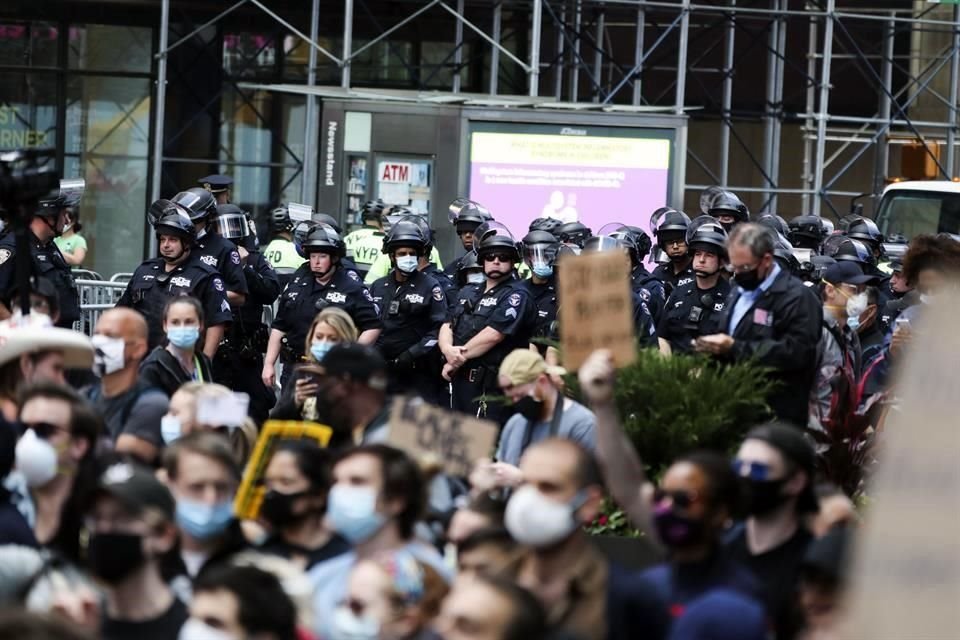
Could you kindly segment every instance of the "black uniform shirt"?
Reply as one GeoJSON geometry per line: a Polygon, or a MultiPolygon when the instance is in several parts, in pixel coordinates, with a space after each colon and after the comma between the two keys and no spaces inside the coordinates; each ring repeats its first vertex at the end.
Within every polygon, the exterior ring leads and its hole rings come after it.
{"type": "MultiPolygon", "coordinates": [[[[487,366],[499,366],[500,361],[515,348],[527,348],[532,333],[535,313],[528,292],[519,280],[508,277],[486,292],[486,284],[468,285],[461,289],[458,302],[451,319],[455,345],[463,346],[483,329],[489,327],[504,335],[504,339],[478,359],[487,366]]],[[[475,361],[471,360],[464,366],[468,367],[475,361]]]]}
{"type": "Polygon", "coordinates": [[[194,251],[199,261],[217,270],[222,277],[227,290],[242,295],[247,295],[249,291],[238,251],[233,243],[213,232],[208,232],[198,241],[194,251]]]}
{"type": "Polygon", "coordinates": [[[686,284],[693,281],[694,277],[692,269],[692,264],[685,269],[675,274],[672,261],[658,265],[653,271],[652,275],[663,283],[665,295],[668,298],[676,287],[686,284]]]}
{"type": "Polygon", "coordinates": [[[729,283],[721,277],[715,286],[706,290],[701,290],[695,280],[675,289],[668,300],[662,317],[657,327],[658,337],[668,341],[673,352],[687,353],[691,351],[691,341],[700,336],[726,332],[726,328],[721,325],[720,319],[730,288],[729,283]]]}
{"type": "MultiPolygon", "coordinates": [[[[50,281],[57,291],[61,317],[56,325],[65,328],[71,328],[73,323],[80,318],[79,296],[69,267],[53,240],[43,245],[29,229],[28,232],[34,273],[50,281]]],[[[11,298],[16,288],[16,241],[14,232],[7,232],[0,239],[0,299],[13,310],[16,301],[11,302],[11,298]]]]}
{"type": "Polygon", "coordinates": [[[532,278],[523,281],[523,285],[529,293],[536,313],[536,319],[534,323],[533,336],[539,338],[558,338],[556,327],[557,313],[558,309],[556,283],[555,278],[551,277],[544,283],[540,284],[534,283],[532,278]]]}
{"type": "Polygon", "coordinates": [[[371,286],[371,296],[379,308],[383,327],[376,346],[387,360],[392,360],[409,351],[410,357],[416,359],[436,348],[439,330],[447,315],[446,297],[441,286],[436,279],[420,271],[412,272],[404,283],[397,282],[393,271],[386,276],[375,281],[371,286]]]}

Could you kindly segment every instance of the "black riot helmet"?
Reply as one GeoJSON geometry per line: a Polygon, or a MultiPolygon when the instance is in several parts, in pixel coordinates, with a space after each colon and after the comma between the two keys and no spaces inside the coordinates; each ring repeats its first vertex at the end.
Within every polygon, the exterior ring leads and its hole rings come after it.
{"type": "MultiPolygon", "coordinates": [[[[635,237],[626,226],[620,223],[608,223],[599,229],[597,233],[594,237],[599,238],[609,237],[615,239],[623,249],[626,249],[630,256],[632,265],[636,266],[640,262],[639,249],[635,237]]],[[[591,245],[596,245],[598,241],[594,240],[591,245]]],[[[610,243],[599,243],[604,246],[610,243]]],[[[583,248],[586,250],[586,243],[583,248]]]]}
{"type": "Polygon", "coordinates": [[[151,226],[155,226],[158,220],[165,215],[172,212],[180,211],[186,213],[183,209],[175,204],[171,200],[161,198],[153,202],[149,207],[147,211],[147,221],[151,226]]]}
{"type": "Polygon", "coordinates": [[[593,235],[592,230],[578,220],[560,225],[554,233],[562,243],[569,244],[582,248],[587,239],[593,235]]]}
{"type": "Polygon", "coordinates": [[[881,244],[885,239],[876,224],[868,218],[858,217],[857,219],[849,221],[846,232],[846,236],[852,239],[859,240],[876,251],[879,251],[881,244]]]}
{"type": "Polygon", "coordinates": [[[345,246],[339,235],[334,228],[327,224],[321,223],[315,223],[315,225],[307,234],[301,246],[304,255],[308,256],[312,253],[326,253],[334,257],[343,257],[345,254],[345,246]]]}
{"type": "Polygon", "coordinates": [[[542,217],[532,220],[528,229],[530,232],[537,231],[541,231],[556,235],[563,222],[557,219],[548,217],[542,217]]]}
{"type": "Polygon", "coordinates": [[[317,213],[313,213],[311,217],[311,221],[316,223],[323,224],[330,226],[338,235],[342,234],[342,228],[335,218],[328,214],[319,212],[317,213]]]}
{"type": "Polygon", "coordinates": [[[552,266],[554,265],[558,256],[560,248],[560,242],[554,235],[546,231],[536,230],[532,230],[522,239],[523,251],[523,259],[532,268],[535,263],[552,266]]]}
{"type": "Polygon", "coordinates": [[[818,250],[821,244],[829,233],[824,225],[824,221],[820,216],[808,215],[793,217],[788,224],[788,231],[787,238],[794,247],[818,250]]]}
{"type": "Polygon", "coordinates": [[[757,223],[764,225],[785,238],[789,233],[789,228],[785,219],[778,215],[769,213],[761,215],[757,219],[757,223]]]}
{"type": "Polygon", "coordinates": [[[60,179],[59,187],[39,202],[38,208],[34,214],[39,217],[56,219],[62,209],[75,209],[79,204],[85,189],[85,180],[81,178],[75,179],[60,179]]]}
{"type": "Polygon", "coordinates": [[[484,278],[482,265],[479,261],[477,254],[473,251],[469,251],[461,257],[456,274],[456,283],[458,287],[464,287],[467,283],[468,275],[475,272],[479,272],[484,278]]]}
{"type": "Polygon", "coordinates": [[[455,226],[456,231],[458,235],[468,232],[475,232],[476,228],[485,222],[490,221],[494,219],[488,209],[477,203],[466,198],[461,197],[453,201],[448,208],[448,218],[451,224],[455,226]]]}
{"type": "Polygon", "coordinates": [[[778,234],[774,246],[774,258],[779,264],[781,268],[787,270],[796,277],[803,277],[804,269],[794,251],[794,248],[783,234],[778,234]]]}
{"type": "Polygon", "coordinates": [[[723,259],[727,258],[726,240],[728,235],[722,225],[711,216],[703,215],[692,221],[685,236],[686,243],[691,254],[697,250],[706,251],[717,255],[723,259]]]}
{"type": "Polygon", "coordinates": [[[213,224],[214,228],[219,235],[225,238],[237,241],[247,237],[249,231],[246,213],[236,205],[232,204],[217,205],[217,211],[216,216],[213,220],[213,224]]]}
{"type": "Polygon", "coordinates": [[[194,187],[176,194],[171,201],[185,209],[193,222],[201,222],[216,214],[216,197],[209,191],[201,187],[194,187]]]}
{"type": "Polygon", "coordinates": [[[490,220],[478,226],[474,232],[474,247],[478,257],[478,261],[482,263],[485,256],[490,253],[503,252],[509,254],[514,263],[519,262],[521,258],[521,252],[516,241],[510,232],[503,224],[490,220]]]}
{"type": "Polygon", "coordinates": [[[652,247],[652,243],[651,239],[645,230],[639,227],[625,224],[624,229],[632,238],[636,246],[637,258],[637,262],[644,260],[649,254],[652,247]]]}
{"type": "Polygon", "coordinates": [[[700,207],[703,213],[716,218],[723,216],[733,217],[735,221],[731,227],[739,223],[750,221],[749,210],[736,194],[720,187],[714,186],[707,189],[701,194],[700,207]]]}
{"type": "Polygon", "coordinates": [[[269,217],[269,229],[274,233],[288,232],[292,230],[293,224],[287,206],[280,206],[271,210],[269,217]]]}
{"type": "Polygon", "coordinates": [[[664,244],[663,236],[670,238],[678,236],[685,237],[690,224],[690,219],[685,213],[669,207],[662,207],[654,212],[651,218],[651,222],[650,227],[654,232],[660,245],[664,244]]]}
{"type": "Polygon", "coordinates": [[[424,255],[426,249],[427,241],[420,226],[411,220],[403,219],[392,225],[390,232],[385,239],[382,252],[386,254],[391,254],[397,249],[403,247],[413,248],[417,253],[418,257],[424,255]]]}
{"type": "Polygon", "coordinates": [[[629,250],[625,243],[622,235],[599,235],[588,238],[585,242],[583,248],[583,253],[596,252],[620,251],[626,254],[629,250]]]}
{"type": "Polygon", "coordinates": [[[845,237],[841,235],[835,235],[828,239],[824,245],[824,254],[832,258],[838,262],[845,261],[850,261],[864,266],[873,264],[873,254],[863,243],[857,240],[845,237]],[[833,242],[833,238],[839,239],[833,242]]]}
{"type": "Polygon", "coordinates": [[[194,224],[189,215],[184,209],[165,200],[170,204],[156,220],[153,224],[154,230],[158,238],[161,235],[170,235],[180,238],[183,242],[185,249],[191,246],[195,243],[196,237],[196,232],[194,224]]]}
{"type": "Polygon", "coordinates": [[[361,221],[366,222],[372,220],[379,221],[382,213],[386,205],[383,200],[379,199],[367,201],[362,207],[360,213],[361,221]]]}

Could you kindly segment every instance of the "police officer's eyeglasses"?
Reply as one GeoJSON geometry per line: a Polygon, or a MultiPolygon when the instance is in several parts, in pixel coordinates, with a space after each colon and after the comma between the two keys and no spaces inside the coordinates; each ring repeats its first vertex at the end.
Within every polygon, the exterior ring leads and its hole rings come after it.
{"type": "Polygon", "coordinates": [[[662,503],[668,496],[671,500],[672,504],[682,509],[688,508],[700,499],[700,497],[697,491],[688,491],[682,490],[670,491],[660,488],[654,490],[653,499],[655,505],[662,503]]]}
{"type": "Polygon", "coordinates": [[[512,259],[510,255],[503,253],[492,253],[490,254],[485,254],[483,259],[485,262],[489,262],[498,261],[503,263],[512,262],[512,259]]]}

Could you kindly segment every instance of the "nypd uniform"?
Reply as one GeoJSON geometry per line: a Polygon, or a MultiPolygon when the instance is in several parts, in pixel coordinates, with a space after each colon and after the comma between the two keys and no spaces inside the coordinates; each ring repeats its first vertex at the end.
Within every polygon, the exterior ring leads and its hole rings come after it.
{"type": "MultiPolygon", "coordinates": [[[[60,309],[60,316],[57,326],[65,328],[72,328],[73,323],[80,319],[79,296],[69,267],[55,243],[51,241],[44,245],[28,230],[34,274],[50,280],[57,292],[60,309]]],[[[10,306],[10,300],[16,288],[16,241],[15,234],[9,231],[0,238],[0,299],[10,306]]]]}
{"type": "Polygon", "coordinates": [[[674,353],[687,353],[691,351],[691,343],[696,337],[727,332],[720,320],[730,288],[729,283],[721,277],[715,286],[706,290],[699,289],[695,280],[683,285],[674,290],[667,302],[663,315],[657,326],[658,337],[668,341],[674,353]]]}
{"type": "Polygon", "coordinates": [[[295,273],[281,295],[277,315],[271,328],[284,333],[284,362],[295,362],[303,360],[306,335],[313,320],[319,311],[328,306],[340,307],[351,316],[359,332],[380,328],[379,312],[369,292],[360,281],[355,272],[348,271],[339,266],[329,282],[325,284],[318,283],[308,264],[304,264],[295,273]]]}
{"type": "Polygon", "coordinates": [[[395,392],[413,391],[424,395],[428,400],[439,401],[439,391],[437,361],[430,356],[436,354],[439,330],[447,316],[446,298],[441,286],[433,277],[415,270],[404,283],[398,282],[393,273],[378,280],[371,286],[371,296],[379,308],[382,327],[376,346],[390,365],[391,381],[395,392]]]}
{"type": "MultiPolygon", "coordinates": [[[[536,314],[536,318],[533,323],[532,337],[544,339],[559,339],[556,325],[558,308],[555,278],[550,277],[544,284],[535,284],[532,279],[524,280],[521,285],[529,292],[532,305],[536,314]]],[[[545,355],[547,344],[535,343],[535,345],[541,353],[545,355]]]]}
{"type": "Polygon", "coordinates": [[[381,230],[371,227],[363,227],[348,234],[343,238],[346,248],[347,256],[354,261],[359,269],[366,273],[381,254],[385,234],[381,230]]]}
{"type": "Polygon", "coordinates": [[[192,296],[200,300],[203,307],[206,327],[230,323],[232,319],[230,306],[226,299],[226,287],[217,270],[192,256],[169,272],[165,270],[166,262],[160,257],[148,259],[136,269],[117,305],[134,309],[143,315],[148,325],[148,340],[150,349],[163,344],[165,337],[163,329],[163,310],[169,299],[180,296],[192,296]]]}
{"type": "Polygon", "coordinates": [[[222,277],[227,290],[246,296],[249,292],[246,278],[243,272],[238,251],[233,243],[214,232],[207,231],[202,237],[197,240],[193,252],[200,262],[218,271],[222,277]]]}
{"type": "Polygon", "coordinates": [[[458,289],[454,281],[452,280],[431,261],[421,272],[434,278],[443,290],[446,304],[448,309],[452,309],[457,301],[457,297],[458,289]]]}
{"type": "MultiPolygon", "coordinates": [[[[504,335],[504,339],[479,358],[467,360],[458,371],[452,382],[452,409],[477,416],[480,405],[475,399],[486,394],[499,394],[498,377],[499,366],[504,357],[517,348],[527,348],[532,333],[534,312],[529,293],[520,280],[513,278],[507,278],[485,292],[485,284],[467,285],[460,290],[459,298],[450,320],[454,346],[462,346],[488,326],[504,335]]],[[[500,422],[505,418],[505,407],[491,405],[485,408],[487,417],[500,422]]]]}
{"type": "Polygon", "coordinates": [[[299,255],[293,242],[281,237],[275,237],[267,246],[262,253],[266,259],[274,269],[286,269],[297,270],[306,260],[299,255]]]}
{"type": "Polygon", "coordinates": [[[652,347],[657,345],[658,341],[655,324],[652,316],[646,303],[638,291],[632,291],[633,307],[633,319],[635,334],[636,337],[642,347],[652,347]]]}
{"type": "Polygon", "coordinates": [[[679,287],[694,281],[694,275],[692,269],[692,260],[691,264],[685,269],[678,273],[674,271],[672,261],[658,265],[652,272],[652,276],[663,283],[664,289],[665,297],[669,298],[675,288],[679,287]]]}
{"type": "Polygon", "coordinates": [[[655,323],[658,323],[661,318],[667,298],[664,285],[660,279],[648,272],[641,263],[631,271],[631,280],[632,288],[639,293],[646,303],[655,323]]]}

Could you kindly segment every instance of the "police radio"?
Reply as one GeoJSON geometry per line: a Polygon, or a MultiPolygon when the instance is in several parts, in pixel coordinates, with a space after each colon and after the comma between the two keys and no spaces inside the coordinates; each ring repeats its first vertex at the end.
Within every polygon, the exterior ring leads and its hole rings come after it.
{"type": "Polygon", "coordinates": [[[697,330],[705,314],[705,310],[712,308],[714,301],[714,297],[708,293],[702,295],[699,301],[701,305],[692,307],[688,315],[684,328],[688,330],[697,330]]]}

